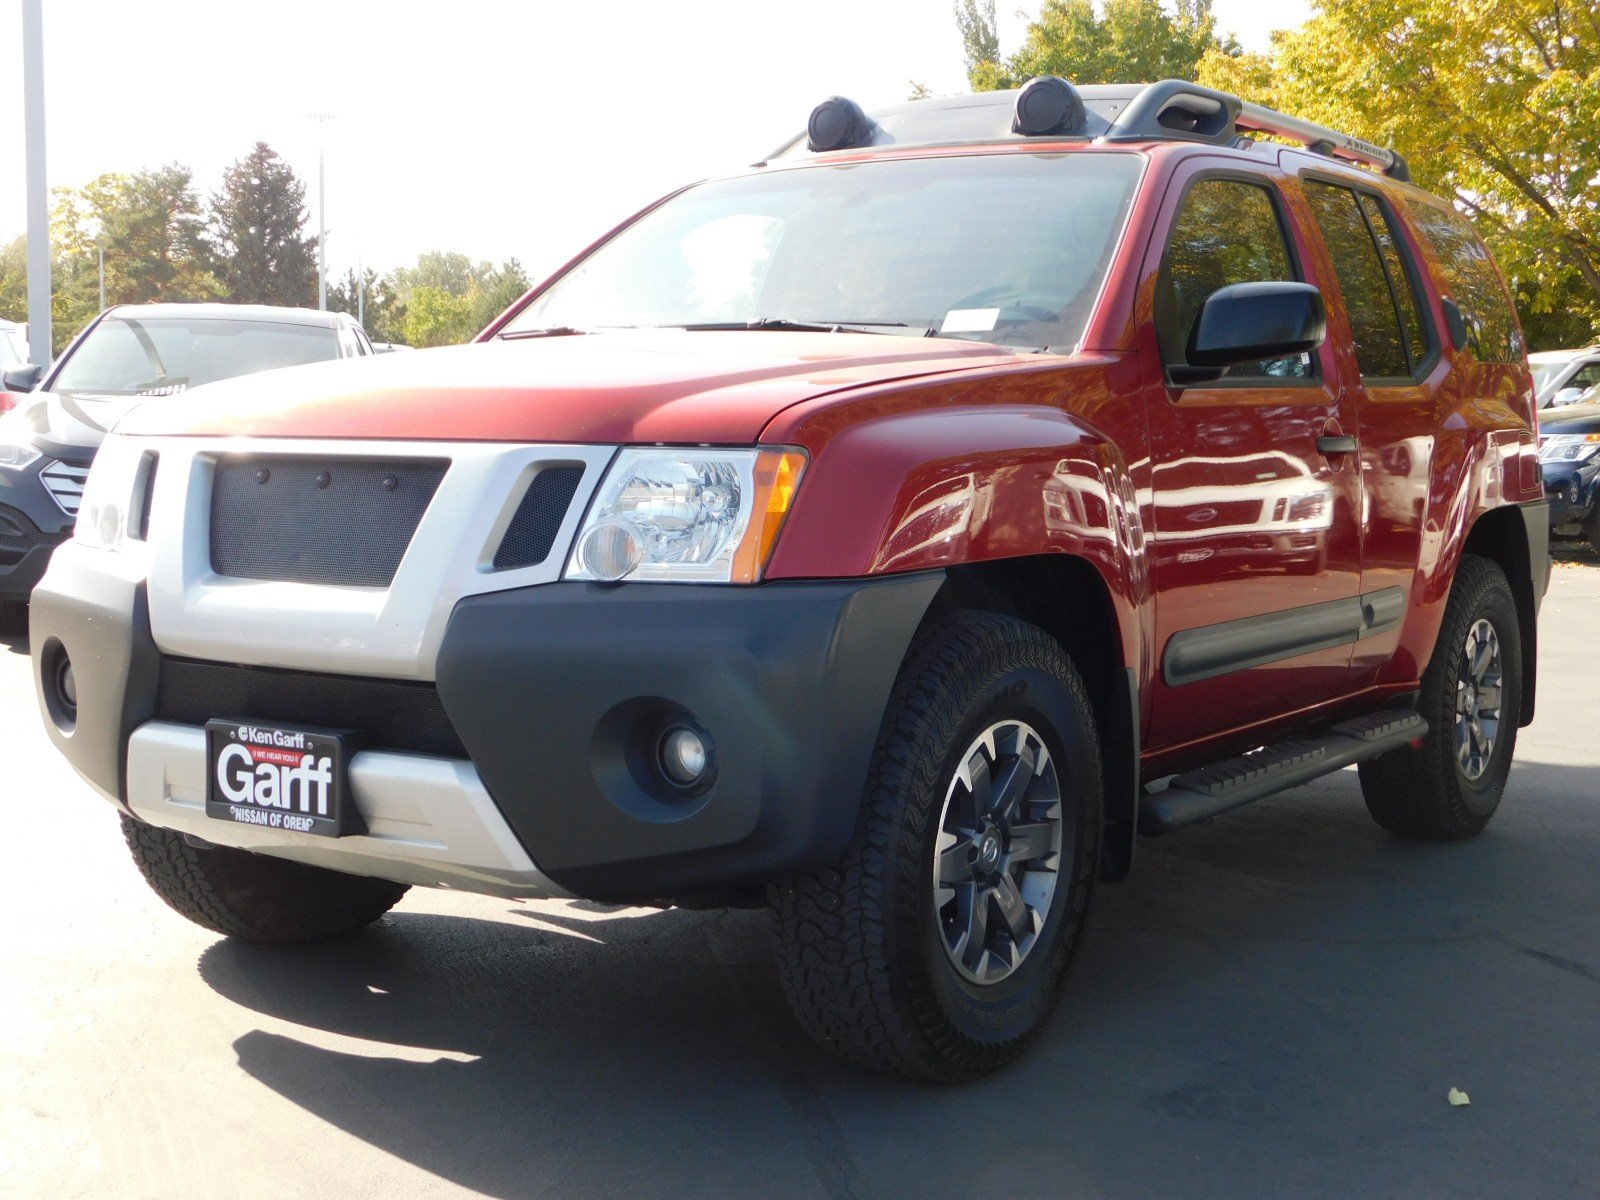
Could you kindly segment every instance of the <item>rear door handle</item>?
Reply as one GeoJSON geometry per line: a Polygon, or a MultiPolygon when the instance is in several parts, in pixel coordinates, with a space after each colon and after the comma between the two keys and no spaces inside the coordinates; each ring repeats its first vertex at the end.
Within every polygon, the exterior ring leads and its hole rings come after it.
{"type": "Polygon", "coordinates": [[[1326,435],[1318,438],[1317,444],[1319,452],[1325,456],[1354,453],[1358,448],[1358,442],[1354,436],[1346,435],[1326,435]]]}

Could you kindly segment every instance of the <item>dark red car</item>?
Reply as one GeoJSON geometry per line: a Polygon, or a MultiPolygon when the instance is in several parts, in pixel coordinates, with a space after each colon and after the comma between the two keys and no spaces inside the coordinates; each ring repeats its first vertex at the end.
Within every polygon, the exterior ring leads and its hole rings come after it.
{"type": "Polygon", "coordinates": [[[133,413],[100,451],[76,528],[34,597],[31,637],[41,703],[57,745],[116,805],[149,882],[184,915],[231,937],[300,942],[370,923],[413,884],[613,901],[771,905],[786,990],[809,1030],[854,1061],[926,1078],[967,1078],[1010,1060],[1036,1035],[1055,1002],[1098,884],[1128,874],[1139,834],[1158,835],[1355,762],[1374,819],[1402,836],[1460,840],[1484,828],[1505,790],[1518,728],[1533,717],[1536,614],[1547,581],[1547,529],[1530,376],[1505,286],[1481,242],[1452,206],[1409,185],[1397,154],[1187,83],[1077,89],[1049,78],[1016,92],[916,103],[870,116],[836,97],[766,163],[668,196],[574,260],[464,348],[277,373],[133,413]],[[1249,140],[1251,130],[1299,139],[1307,149],[1249,140]]]}

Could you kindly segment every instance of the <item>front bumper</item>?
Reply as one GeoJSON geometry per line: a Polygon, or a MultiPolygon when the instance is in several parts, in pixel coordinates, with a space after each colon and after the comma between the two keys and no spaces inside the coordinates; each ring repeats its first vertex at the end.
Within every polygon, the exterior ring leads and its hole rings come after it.
{"type": "Polygon", "coordinates": [[[1541,464],[1545,491],[1550,509],[1550,529],[1560,533],[1579,532],[1593,513],[1600,490],[1600,457],[1583,463],[1549,462],[1541,464]]]}
{"type": "Polygon", "coordinates": [[[51,495],[40,478],[40,471],[56,461],[45,456],[21,470],[9,468],[0,469],[0,602],[25,601],[44,574],[54,549],[71,534],[74,518],[66,513],[51,495]]]}
{"type": "Polygon", "coordinates": [[[851,835],[878,730],[900,662],[943,576],[938,572],[890,578],[738,587],[556,583],[467,597],[457,603],[445,629],[435,669],[438,697],[468,756],[464,760],[375,748],[352,758],[352,794],[369,827],[366,836],[330,839],[212,821],[204,815],[200,724],[169,721],[159,708],[164,655],[152,635],[143,579],[116,577],[82,555],[62,554],[34,596],[31,631],[36,685],[53,741],[87,780],[141,819],[209,840],[351,872],[508,895],[571,894],[616,902],[705,893],[770,881],[835,860],[851,835]],[[705,732],[715,752],[715,776],[699,795],[681,795],[655,775],[650,750],[664,725],[684,720],[705,732]],[[49,694],[50,663],[63,652],[73,663],[80,705],[65,725],[49,694]]]}

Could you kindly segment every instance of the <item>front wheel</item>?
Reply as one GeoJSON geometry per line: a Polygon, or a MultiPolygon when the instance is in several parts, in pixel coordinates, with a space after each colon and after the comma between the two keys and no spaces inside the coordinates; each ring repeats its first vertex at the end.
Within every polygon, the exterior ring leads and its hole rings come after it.
{"type": "Polygon", "coordinates": [[[393,907],[408,889],[405,885],[321,868],[228,847],[197,845],[178,833],[123,817],[123,834],[137,866],[152,889],[176,911],[202,927],[241,941],[274,944],[306,943],[345,934],[368,925],[393,907]]]}
{"type": "Polygon", "coordinates": [[[882,727],[854,838],[837,866],[771,889],[781,980],[796,1015],[817,1041],[855,1063],[912,1077],[946,1081],[974,1078],[1015,1058],[1036,1037],[1054,1006],[1084,929],[1097,872],[1102,826],[1101,762],[1093,715],[1080,675],[1060,646],[1037,628],[997,614],[964,612],[941,618],[919,634],[896,683],[882,727]]]}
{"type": "Polygon", "coordinates": [[[1358,774],[1369,812],[1382,827],[1403,836],[1433,840],[1462,840],[1481,832],[1497,810],[1509,773],[1520,719],[1522,660],[1519,623],[1514,598],[1504,572],[1490,560],[1467,554],[1457,570],[1434,652],[1422,681],[1417,709],[1429,722],[1429,733],[1417,744],[1397,749],[1360,765],[1358,774]]]}

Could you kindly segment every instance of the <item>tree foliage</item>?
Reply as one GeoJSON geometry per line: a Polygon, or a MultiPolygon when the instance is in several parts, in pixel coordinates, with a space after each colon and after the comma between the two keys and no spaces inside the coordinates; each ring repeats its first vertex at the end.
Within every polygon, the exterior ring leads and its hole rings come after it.
{"type": "Polygon", "coordinates": [[[57,351],[99,311],[99,252],[104,251],[106,304],[214,300],[227,294],[215,274],[213,252],[206,239],[204,210],[187,168],[175,163],[130,175],[106,174],[77,189],[55,189],[51,220],[52,252],[52,323],[57,351]]]}
{"type": "Polygon", "coordinates": [[[1574,338],[1573,304],[1591,338],[1600,327],[1600,102],[1600,7],[1570,0],[1322,0],[1319,11],[1301,28],[1278,36],[1268,57],[1229,63],[1208,57],[1201,75],[1207,82],[1235,84],[1243,72],[1253,98],[1393,146],[1408,156],[1418,184],[1454,200],[1473,216],[1512,282],[1535,345],[1574,338]]]}
{"type": "Polygon", "coordinates": [[[258,141],[250,153],[226,169],[221,189],[212,195],[209,214],[209,237],[216,257],[218,278],[233,302],[301,306],[314,304],[317,291],[316,239],[307,233],[308,216],[305,204],[305,185],[266,143],[258,141]]]}
{"type": "Polygon", "coordinates": [[[1056,75],[1081,84],[1145,81],[1167,78],[1194,78],[1202,57],[1212,49],[1236,54],[1237,46],[1217,42],[1210,0],[1107,0],[1098,8],[1089,0],[1045,0],[1037,17],[1028,24],[1020,50],[1001,62],[994,0],[957,0],[956,17],[972,88],[982,91],[1013,87],[1040,75],[1056,75]]]}

